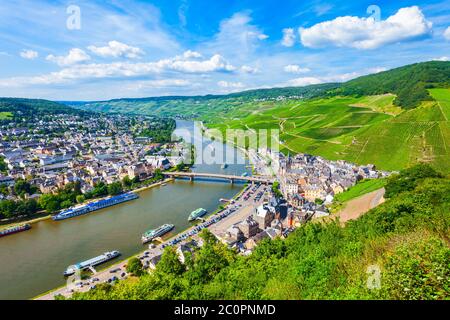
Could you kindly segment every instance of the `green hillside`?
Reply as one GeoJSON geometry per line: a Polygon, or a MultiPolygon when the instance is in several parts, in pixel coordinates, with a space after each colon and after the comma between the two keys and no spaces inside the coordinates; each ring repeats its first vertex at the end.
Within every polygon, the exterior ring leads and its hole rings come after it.
{"type": "Polygon", "coordinates": [[[206,126],[219,129],[223,132],[228,128],[243,128],[280,128],[281,151],[293,153],[310,153],[337,160],[341,159],[362,164],[372,163],[385,170],[398,170],[420,162],[429,163],[442,172],[450,172],[450,150],[448,146],[450,142],[449,101],[450,89],[431,89],[430,93],[437,101],[424,102],[420,107],[399,113],[391,104],[392,98],[387,99],[383,96],[357,97],[339,97],[323,98],[300,102],[288,102],[278,103],[274,108],[263,108],[238,118],[232,114],[218,121],[212,120],[206,126]],[[379,103],[384,100],[385,106],[379,103]]]}
{"type": "Polygon", "coordinates": [[[58,114],[84,114],[87,112],[80,110],[76,109],[63,104],[51,101],[39,99],[10,98],[9,98],[0,98],[0,121],[8,121],[13,119],[20,114],[20,117],[33,117],[41,115],[58,114]]]}
{"type": "Polygon", "coordinates": [[[336,94],[351,95],[376,95],[390,93],[397,96],[394,102],[395,105],[400,106],[405,109],[410,109],[419,106],[422,101],[433,100],[426,89],[437,87],[450,87],[450,62],[440,61],[430,61],[432,62],[419,63],[402,67],[379,73],[361,77],[344,83],[340,88],[335,90],[336,94]]]}
{"type": "Polygon", "coordinates": [[[225,95],[182,96],[153,97],[132,99],[128,98],[105,101],[87,102],[63,102],[79,109],[106,112],[130,113],[169,116],[182,116],[196,118],[200,118],[212,113],[235,111],[245,104],[262,100],[274,100],[280,97],[293,97],[307,99],[321,97],[344,96],[367,96],[396,95],[392,102],[392,107],[400,107],[404,109],[411,109],[420,105],[422,101],[433,101],[427,90],[431,88],[445,88],[450,86],[450,62],[442,61],[432,61],[409,65],[375,74],[360,77],[341,84],[337,83],[331,83],[297,87],[276,88],[251,90],[225,95]]]}
{"type": "Polygon", "coordinates": [[[384,299],[437,300],[450,299],[450,252],[448,239],[450,215],[450,180],[442,177],[422,164],[389,179],[386,188],[389,199],[356,220],[347,222],[344,228],[338,223],[309,223],[299,228],[285,239],[264,240],[250,256],[238,255],[204,230],[204,246],[187,259],[187,267],[180,263],[174,249],[166,248],[162,258],[154,272],[125,280],[113,285],[103,284],[86,293],[75,293],[73,299],[103,299],[107,300],[128,299],[311,299],[384,299]],[[379,270],[379,286],[367,286],[378,282],[370,280],[370,270],[379,270]]]}
{"type": "Polygon", "coordinates": [[[100,102],[74,103],[73,106],[84,110],[159,115],[202,120],[208,127],[220,129],[224,132],[226,128],[247,129],[280,129],[281,151],[295,153],[301,152],[324,156],[329,159],[342,159],[363,164],[372,163],[384,170],[398,170],[420,162],[429,163],[443,172],[450,172],[450,157],[448,144],[450,140],[449,117],[450,62],[431,61],[406,66],[358,78],[342,84],[326,84],[292,88],[261,89],[220,96],[174,97],[161,97],[137,99],[123,99],[100,102]],[[281,95],[284,99],[278,99],[281,95]]]}
{"type": "Polygon", "coordinates": [[[67,105],[84,110],[114,113],[139,114],[202,119],[222,113],[226,114],[237,111],[250,105],[253,108],[260,106],[253,101],[258,100],[266,99],[273,102],[279,97],[300,97],[307,99],[324,95],[329,91],[338,87],[339,84],[331,83],[299,87],[277,88],[252,90],[224,95],[186,96],[177,96],[155,97],[132,99],[128,98],[105,101],[83,102],[63,102],[67,105]]]}

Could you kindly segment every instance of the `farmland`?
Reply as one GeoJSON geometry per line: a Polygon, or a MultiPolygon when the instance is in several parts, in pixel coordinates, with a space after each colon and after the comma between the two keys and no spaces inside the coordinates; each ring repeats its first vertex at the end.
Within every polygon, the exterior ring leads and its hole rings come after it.
{"type": "Polygon", "coordinates": [[[428,101],[413,109],[399,112],[392,104],[393,96],[387,95],[357,97],[335,97],[315,99],[306,101],[285,101],[272,106],[266,104],[260,108],[253,104],[253,111],[248,107],[236,110],[228,115],[221,115],[220,119],[209,118],[208,127],[213,127],[223,131],[228,128],[252,129],[267,128],[280,128],[281,151],[293,153],[303,152],[319,155],[336,160],[340,159],[363,164],[372,163],[385,170],[398,170],[420,162],[429,163],[443,172],[450,172],[450,157],[448,144],[450,140],[450,124],[447,116],[450,112],[449,89],[431,89],[430,93],[436,101],[428,101]]]}
{"type": "Polygon", "coordinates": [[[383,179],[374,179],[372,180],[364,180],[359,182],[354,186],[342,193],[336,195],[335,200],[341,202],[345,202],[363,195],[376,190],[384,187],[387,181],[383,179]]]}
{"type": "Polygon", "coordinates": [[[4,120],[11,119],[13,115],[12,112],[7,112],[8,111],[4,112],[0,112],[0,120],[4,120]]]}

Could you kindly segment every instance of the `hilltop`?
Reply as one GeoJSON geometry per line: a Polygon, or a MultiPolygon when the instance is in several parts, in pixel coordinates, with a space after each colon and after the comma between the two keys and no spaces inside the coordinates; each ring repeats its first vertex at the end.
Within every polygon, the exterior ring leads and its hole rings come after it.
{"type": "Polygon", "coordinates": [[[0,120],[12,120],[20,114],[21,117],[33,117],[45,115],[58,114],[88,114],[88,112],[81,110],[73,108],[64,104],[47,100],[39,99],[11,98],[0,98],[0,120]]]}
{"type": "Polygon", "coordinates": [[[361,164],[372,163],[385,170],[399,170],[420,162],[429,163],[442,172],[450,172],[450,101],[450,62],[431,61],[406,66],[362,77],[340,84],[335,83],[287,88],[259,89],[218,96],[172,97],[158,97],[138,99],[122,99],[107,101],[69,104],[79,109],[106,112],[115,112],[133,114],[152,114],[201,120],[209,127],[224,131],[229,128],[236,129],[280,129],[281,151],[295,153],[301,152],[320,155],[333,160],[341,159],[361,164]]]}
{"type": "Polygon", "coordinates": [[[348,95],[376,95],[390,93],[395,95],[394,104],[405,109],[411,109],[420,105],[422,101],[432,101],[433,97],[429,94],[427,89],[436,88],[450,87],[450,62],[440,61],[429,61],[431,62],[419,63],[405,66],[387,71],[361,77],[351,80],[345,83],[339,88],[334,91],[335,94],[348,95]]]}
{"type": "Polygon", "coordinates": [[[434,99],[428,94],[427,89],[434,88],[445,88],[450,86],[450,62],[440,61],[431,61],[409,65],[386,71],[357,78],[344,83],[330,83],[297,87],[275,88],[251,90],[225,95],[185,96],[174,96],[139,98],[127,98],[104,101],[78,102],[63,102],[66,104],[80,109],[104,112],[143,114],[170,116],[182,116],[202,119],[216,113],[234,111],[245,108],[247,104],[255,103],[254,109],[258,108],[258,102],[265,101],[278,101],[282,98],[289,99],[304,100],[321,97],[329,97],[342,95],[347,96],[360,96],[390,94],[395,94],[393,104],[404,109],[411,109],[419,106],[422,101],[430,101],[434,99]]]}

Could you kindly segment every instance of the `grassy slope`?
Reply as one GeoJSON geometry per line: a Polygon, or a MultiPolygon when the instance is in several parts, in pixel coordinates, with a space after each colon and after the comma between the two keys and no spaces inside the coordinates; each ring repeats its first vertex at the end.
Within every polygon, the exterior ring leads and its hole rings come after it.
{"type": "Polygon", "coordinates": [[[0,112],[0,120],[2,120],[11,119],[13,115],[12,112],[0,112]]]}
{"type": "Polygon", "coordinates": [[[357,184],[349,189],[335,196],[335,200],[341,202],[346,202],[350,200],[379,189],[385,186],[387,180],[381,179],[375,179],[371,180],[365,180],[361,181],[357,184]]]}
{"type": "Polygon", "coordinates": [[[323,156],[329,159],[340,159],[363,164],[372,163],[385,170],[398,170],[420,162],[430,163],[442,172],[450,172],[450,150],[447,145],[450,140],[448,89],[431,89],[430,93],[437,101],[424,102],[420,107],[398,113],[398,109],[392,105],[393,96],[343,97],[335,97],[311,100],[303,102],[289,101],[275,104],[271,107],[267,105],[252,105],[253,111],[237,112],[221,116],[219,121],[211,118],[208,126],[224,130],[228,128],[280,128],[280,135],[282,142],[281,150],[285,152],[304,152],[323,156]]]}
{"type": "Polygon", "coordinates": [[[286,88],[250,91],[226,96],[172,97],[137,99],[127,99],[90,103],[80,106],[84,109],[111,112],[154,114],[169,116],[184,116],[203,120],[208,127],[217,128],[223,131],[227,129],[279,129],[283,152],[303,152],[323,156],[329,159],[342,159],[362,164],[372,163],[385,170],[398,170],[419,162],[430,163],[443,172],[450,172],[450,151],[449,147],[450,135],[448,89],[429,89],[449,86],[450,62],[431,62],[415,64],[355,79],[340,85],[321,85],[298,88],[286,88]],[[280,101],[253,101],[268,95],[273,98],[281,93],[292,94],[297,93],[312,99],[280,101]],[[340,93],[346,96],[335,96],[340,93]]]}
{"type": "Polygon", "coordinates": [[[176,254],[167,250],[154,273],[120,282],[112,287],[102,286],[91,292],[75,295],[75,299],[419,299],[448,299],[450,295],[450,269],[449,228],[450,180],[443,178],[428,178],[423,166],[411,169],[400,178],[412,183],[395,182],[395,176],[386,187],[392,197],[356,220],[350,221],[343,227],[336,223],[310,223],[298,229],[285,240],[262,241],[251,256],[239,256],[226,249],[222,243],[213,244],[205,240],[205,246],[195,253],[187,271],[180,268],[176,254]],[[375,266],[380,272],[381,280],[379,289],[371,289],[366,286],[370,277],[369,270],[375,266]]]}

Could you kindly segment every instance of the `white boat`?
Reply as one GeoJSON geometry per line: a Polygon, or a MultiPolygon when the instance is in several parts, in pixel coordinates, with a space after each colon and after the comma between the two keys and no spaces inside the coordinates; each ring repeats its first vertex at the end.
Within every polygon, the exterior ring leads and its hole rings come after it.
{"type": "Polygon", "coordinates": [[[97,265],[101,264],[117,257],[121,255],[119,251],[112,251],[110,252],[106,252],[103,254],[94,258],[81,262],[67,268],[64,272],[64,276],[69,276],[75,273],[80,270],[84,270],[97,265]]]}

